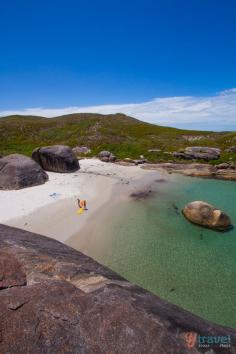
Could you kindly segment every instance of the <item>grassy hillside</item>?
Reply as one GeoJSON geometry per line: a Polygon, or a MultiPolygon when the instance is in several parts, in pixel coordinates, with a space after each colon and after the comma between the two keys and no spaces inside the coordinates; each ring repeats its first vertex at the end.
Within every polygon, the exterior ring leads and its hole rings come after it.
{"type": "MultiPolygon", "coordinates": [[[[151,161],[162,161],[173,160],[172,155],[167,153],[185,148],[187,146],[210,146],[219,147],[223,149],[236,144],[236,132],[225,132],[219,133],[182,130],[145,123],[122,114],[110,115],[88,114],[73,114],[65,116],[57,117],[50,119],[42,117],[22,116],[11,116],[0,119],[0,155],[6,155],[12,153],[22,153],[30,156],[34,147],[56,144],[66,144],[72,147],[79,145],[85,145],[92,149],[91,155],[95,155],[100,151],[104,149],[109,150],[120,158],[130,157],[131,158],[138,158],[143,155],[151,161]],[[148,152],[149,149],[160,149],[160,152],[148,152]]],[[[223,153],[220,161],[225,161],[231,158],[236,162],[235,154],[223,153]]]]}

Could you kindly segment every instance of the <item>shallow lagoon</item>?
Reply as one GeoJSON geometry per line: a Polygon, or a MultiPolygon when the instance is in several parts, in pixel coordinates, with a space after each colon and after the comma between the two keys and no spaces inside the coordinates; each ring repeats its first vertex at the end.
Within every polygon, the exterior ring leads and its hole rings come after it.
{"type": "Polygon", "coordinates": [[[236,227],[236,182],[185,177],[174,175],[166,182],[156,182],[152,185],[153,195],[144,201],[130,200],[119,205],[114,212],[107,210],[106,221],[99,225],[86,238],[81,238],[79,249],[128,279],[157,294],[161,297],[181,306],[190,311],[212,321],[236,328],[236,228],[224,233],[201,228],[188,222],[182,215],[181,210],[186,203],[195,200],[203,200],[213,204],[227,213],[236,227]]]}

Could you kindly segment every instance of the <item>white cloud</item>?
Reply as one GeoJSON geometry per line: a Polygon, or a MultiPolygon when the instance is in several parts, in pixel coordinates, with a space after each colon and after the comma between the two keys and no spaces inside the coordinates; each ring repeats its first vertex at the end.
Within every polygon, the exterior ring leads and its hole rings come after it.
{"type": "Polygon", "coordinates": [[[0,116],[16,114],[35,115],[47,117],[52,117],[79,112],[100,113],[105,114],[121,112],[147,122],[164,125],[189,129],[210,130],[236,130],[236,88],[223,91],[213,96],[204,97],[190,96],[171,97],[161,98],[156,98],[150,101],[138,103],[107,105],[80,107],[69,107],[56,109],[40,108],[28,108],[23,110],[7,111],[0,112],[0,116]]]}

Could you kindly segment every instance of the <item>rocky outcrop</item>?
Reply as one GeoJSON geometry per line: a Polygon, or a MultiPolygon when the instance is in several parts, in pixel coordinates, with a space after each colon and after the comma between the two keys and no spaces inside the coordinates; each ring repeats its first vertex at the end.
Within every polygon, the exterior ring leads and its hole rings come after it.
{"type": "Polygon", "coordinates": [[[208,161],[212,160],[216,160],[219,159],[221,151],[221,150],[217,148],[203,147],[188,147],[183,151],[185,152],[175,152],[173,153],[173,157],[180,158],[188,159],[189,160],[200,159],[208,161]]]}
{"type": "Polygon", "coordinates": [[[44,170],[32,159],[26,156],[18,154],[13,154],[0,158],[0,189],[7,190],[14,190],[34,186],[39,185],[44,183],[48,180],[48,176],[44,170]]]}
{"type": "Polygon", "coordinates": [[[62,145],[55,145],[53,146],[41,147],[34,150],[32,154],[32,158],[38,163],[40,164],[42,168],[48,171],[66,173],[73,172],[79,169],[79,164],[78,160],[76,156],[70,147],[62,145]]]}
{"type": "Polygon", "coordinates": [[[226,168],[218,165],[214,166],[209,164],[195,163],[159,163],[157,164],[146,164],[142,166],[143,169],[154,170],[158,170],[165,171],[169,173],[177,173],[182,174],[187,176],[198,177],[203,177],[236,181],[236,170],[234,165],[230,165],[230,168],[226,168]]]}
{"type": "Polygon", "coordinates": [[[111,153],[112,152],[106,151],[101,151],[98,155],[99,159],[104,162],[115,162],[116,160],[116,156],[111,153]]]}
{"type": "Polygon", "coordinates": [[[61,243],[49,238],[6,226],[0,224],[0,311],[1,315],[0,328],[0,353],[22,354],[29,353],[75,353],[92,354],[96,353],[135,354],[160,354],[173,353],[177,354],[206,353],[211,349],[211,353],[235,353],[236,331],[232,329],[211,323],[161,299],[145,290],[129,282],[112,271],[79,252],[61,243]],[[231,345],[228,350],[218,346],[209,348],[200,348],[198,344],[197,335],[212,336],[230,336],[231,345]]]}
{"type": "Polygon", "coordinates": [[[182,211],[184,215],[187,219],[193,223],[209,228],[222,231],[227,230],[232,227],[230,219],[224,212],[205,202],[201,201],[195,201],[186,205],[182,211]]]}
{"type": "Polygon", "coordinates": [[[215,165],[216,169],[224,169],[222,170],[226,169],[231,170],[235,170],[236,168],[236,167],[233,162],[226,162],[224,163],[220,163],[222,164],[215,165]]]}
{"type": "Polygon", "coordinates": [[[231,168],[231,165],[227,163],[223,163],[219,164],[215,166],[217,170],[218,169],[224,169],[222,170],[227,169],[231,168]]]}

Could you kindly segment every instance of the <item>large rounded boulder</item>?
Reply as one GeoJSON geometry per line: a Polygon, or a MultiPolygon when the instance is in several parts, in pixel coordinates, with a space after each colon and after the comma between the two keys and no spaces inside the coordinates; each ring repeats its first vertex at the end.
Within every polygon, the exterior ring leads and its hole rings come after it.
{"type": "Polygon", "coordinates": [[[80,168],[78,160],[75,154],[69,146],[59,145],[55,145],[53,146],[41,147],[34,150],[32,154],[32,158],[45,170],[55,172],[65,173],[74,172],[80,168]]]}
{"type": "Polygon", "coordinates": [[[209,228],[223,231],[228,229],[232,227],[230,217],[222,211],[216,208],[212,205],[202,201],[195,201],[186,205],[182,211],[184,216],[193,223],[209,228]]]}
{"type": "Polygon", "coordinates": [[[29,157],[23,155],[17,154],[13,154],[2,158],[0,158],[0,189],[5,190],[14,190],[34,186],[39,185],[45,183],[48,179],[48,175],[34,160],[29,157]]]}

